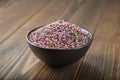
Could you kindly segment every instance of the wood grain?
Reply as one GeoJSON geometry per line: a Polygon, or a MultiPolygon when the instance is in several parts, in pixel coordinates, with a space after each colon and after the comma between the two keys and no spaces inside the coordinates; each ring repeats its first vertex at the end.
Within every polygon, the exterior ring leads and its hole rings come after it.
{"type": "Polygon", "coordinates": [[[63,80],[120,80],[120,26],[120,4],[119,6],[120,0],[66,0],[44,0],[46,1],[38,0],[6,0],[0,2],[0,56],[0,79],[9,80],[63,80]],[[48,66],[36,58],[32,53],[25,40],[25,36],[27,32],[36,27],[42,25],[47,24],[54,21],[59,19],[63,19],[79,25],[82,25],[84,29],[85,28],[91,31],[94,35],[94,39],[92,44],[89,50],[86,55],[82,59],[75,63],[69,66],[60,68],[53,68],[49,66],[48,66]],[[14,22],[16,21],[17,23],[14,22]]]}
{"type": "Polygon", "coordinates": [[[50,2],[51,1],[47,1],[43,0],[45,1],[35,0],[36,1],[31,0],[27,1],[28,0],[18,0],[20,1],[16,0],[12,1],[10,0],[9,2],[9,6],[8,4],[6,8],[6,5],[5,7],[3,6],[4,9],[0,12],[0,27],[1,25],[0,29],[1,27],[0,32],[0,37],[1,35],[0,39],[0,43],[1,43],[10,36],[17,30],[33,16],[39,11],[43,8],[42,6],[50,2]],[[11,5],[10,3],[11,1],[11,5]]]}
{"type": "MultiPolygon", "coordinates": [[[[118,28],[120,23],[119,18],[120,20],[120,12],[117,11],[120,11],[119,5],[119,1],[115,1],[111,0],[111,1],[107,3],[106,7],[105,7],[101,17],[97,26],[96,33],[95,31],[94,37],[95,35],[93,45],[86,56],[85,55],[84,63],[80,68],[77,79],[79,80],[80,79],[87,79],[85,80],[89,79],[94,80],[94,79],[101,80],[119,80],[120,78],[118,75],[120,75],[119,66],[118,67],[119,61],[119,57],[118,59],[120,52],[119,53],[120,49],[120,46],[116,47],[114,46],[119,45],[120,39],[118,40],[118,35],[117,37],[114,35],[114,31],[116,33],[116,31],[113,29],[117,28],[119,30],[118,28]],[[87,77],[80,77],[82,76],[86,74],[86,73],[88,74],[87,77]],[[116,37],[118,41],[112,42],[113,41],[114,41],[113,39],[117,40],[116,39],[116,37]],[[87,69],[89,68],[91,67],[91,69],[87,69]]],[[[118,30],[117,33],[118,34],[119,34],[120,34],[120,32],[118,33],[118,30]]]]}

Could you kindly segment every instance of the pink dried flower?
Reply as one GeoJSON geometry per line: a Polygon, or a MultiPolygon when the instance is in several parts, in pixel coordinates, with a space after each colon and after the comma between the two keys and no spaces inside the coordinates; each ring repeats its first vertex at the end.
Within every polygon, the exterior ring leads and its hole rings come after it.
{"type": "Polygon", "coordinates": [[[72,24],[68,22],[66,22],[62,20],[58,21],[57,21],[47,25],[32,32],[29,37],[31,42],[32,42],[36,45],[40,47],[46,48],[61,49],[69,49],[77,47],[81,47],[85,45],[89,40],[90,39],[86,32],[85,32],[78,26],[74,24],[72,24]]]}

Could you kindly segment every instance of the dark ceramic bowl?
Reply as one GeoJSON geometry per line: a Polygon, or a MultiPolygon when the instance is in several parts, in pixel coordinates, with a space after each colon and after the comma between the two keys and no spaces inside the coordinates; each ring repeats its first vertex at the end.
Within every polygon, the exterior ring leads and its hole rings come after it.
{"type": "Polygon", "coordinates": [[[38,58],[42,61],[51,66],[56,66],[56,67],[69,65],[72,64],[80,59],[85,55],[89,48],[91,44],[93,39],[93,35],[88,31],[82,28],[87,34],[88,32],[89,38],[90,36],[90,41],[84,46],[82,48],[76,47],[78,48],[66,49],[55,49],[45,48],[39,47],[33,44],[29,39],[29,37],[30,33],[39,28],[41,28],[39,27],[37,28],[36,28],[32,30],[27,34],[26,38],[27,42],[29,45],[31,49],[37,58],[38,58]]]}

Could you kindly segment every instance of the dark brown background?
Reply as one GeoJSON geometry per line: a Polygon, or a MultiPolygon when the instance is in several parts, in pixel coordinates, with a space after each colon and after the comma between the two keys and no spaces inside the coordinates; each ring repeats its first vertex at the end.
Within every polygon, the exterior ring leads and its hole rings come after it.
{"type": "Polygon", "coordinates": [[[120,0],[0,0],[0,79],[11,79],[9,80],[17,79],[17,80],[21,79],[23,80],[32,79],[49,80],[47,79],[54,80],[120,80],[120,0]],[[25,40],[25,36],[27,32],[36,27],[42,25],[61,19],[63,19],[79,25],[79,24],[90,31],[94,34],[94,39],[92,44],[89,50],[85,56],[80,60],[74,64],[73,65],[61,68],[52,68],[46,65],[42,62],[37,59],[32,53],[27,44],[25,40]]]}

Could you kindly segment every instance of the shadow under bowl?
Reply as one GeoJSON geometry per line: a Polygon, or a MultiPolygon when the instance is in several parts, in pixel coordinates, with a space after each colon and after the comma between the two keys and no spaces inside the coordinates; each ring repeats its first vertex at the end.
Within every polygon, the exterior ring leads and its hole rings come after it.
{"type": "Polygon", "coordinates": [[[29,36],[31,33],[32,32],[41,27],[37,27],[39,28],[36,28],[32,30],[29,32],[28,33],[26,36],[27,44],[28,42],[29,46],[33,52],[35,56],[45,63],[51,66],[56,67],[66,66],[74,63],[80,59],[85,55],[89,48],[93,40],[93,35],[90,33],[92,32],[90,32],[85,29],[81,28],[83,30],[87,33],[90,38],[90,39],[86,45],[81,48],[77,47],[78,48],[66,49],[58,49],[44,48],[34,45],[29,39],[29,36]]]}

